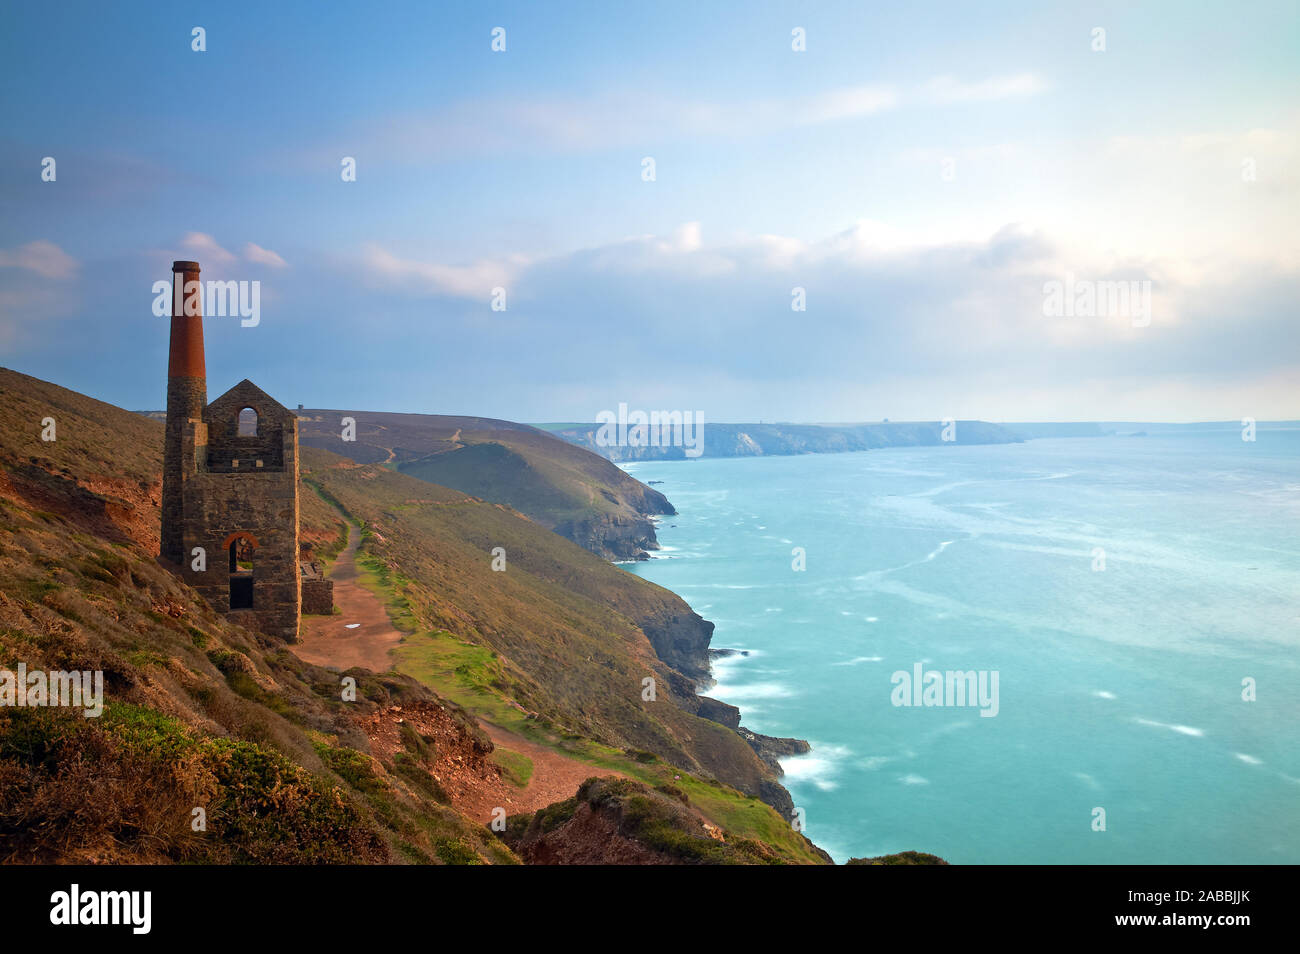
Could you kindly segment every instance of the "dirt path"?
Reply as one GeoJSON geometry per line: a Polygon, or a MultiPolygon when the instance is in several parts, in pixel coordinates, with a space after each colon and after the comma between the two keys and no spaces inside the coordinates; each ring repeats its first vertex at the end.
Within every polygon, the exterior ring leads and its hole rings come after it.
{"type": "MultiPolygon", "coordinates": [[[[334,602],[342,611],[340,616],[304,616],[299,642],[291,648],[301,658],[311,663],[345,670],[357,666],[381,673],[392,667],[391,650],[401,641],[401,634],[393,627],[384,605],[375,594],[360,582],[355,558],[362,538],[357,527],[349,525],[348,544],[333,564],[329,575],[334,583],[334,602]],[[348,624],[361,624],[349,630],[348,624]]],[[[493,808],[500,805],[511,815],[530,812],[573,796],[583,781],[592,776],[624,775],[619,772],[594,766],[564,755],[483,720],[479,721],[495,745],[526,755],[534,764],[528,786],[521,789],[500,781],[464,779],[457,801],[460,809],[482,821],[490,821],[493,808]]]]}
{"type": "Polygon", "coordinates": [[[393,627],[384,605],[373,592],[360,583],[356,562],[356,554],[361,542],[361,532],[349,523],[349,543],[333,564],[328,577],[333,581],[333,598],[342,615],[303,617],[300,641],[291,648],[302,659],[313,664],[336,667],[342,671],[356,666],[383,673],[392,667],[390,652],[400,642],[401,636],[393,627]]]}
{"type": "Polygon", "coordinates": [[[526,788],[514,790],[507,810],[512,814],[527,813],[573,796],[583,781],[594,776],[606,777],[610,776],[627,777],[621,772],[589,764],[567,756],[480,719],[481,724],[496,746],[512,750],[528,757],[533,763],[533,773],[526,788]]]}

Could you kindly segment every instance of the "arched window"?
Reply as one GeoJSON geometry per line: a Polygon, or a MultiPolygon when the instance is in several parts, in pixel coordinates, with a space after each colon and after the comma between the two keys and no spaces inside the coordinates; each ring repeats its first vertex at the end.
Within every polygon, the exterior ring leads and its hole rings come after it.
{"type": "Polygon", "coordinates": [[[255,542],[249,536],[237,536],[229,543],[229,600],[231,609],[253,608],[255,542]]]}
{"type": "Polygon", "coordinates": [[[239,411],[237,431],[238,436],[257,436],[258,432],[258,416],[256,411],[251,407],[245,407],[239,411]]]}

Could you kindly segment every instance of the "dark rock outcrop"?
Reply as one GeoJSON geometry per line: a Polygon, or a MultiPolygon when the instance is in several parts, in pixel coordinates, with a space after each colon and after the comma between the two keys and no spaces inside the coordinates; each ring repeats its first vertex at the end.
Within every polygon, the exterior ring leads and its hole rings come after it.
{"type": "Polygon", "coordinates": [[[660,659],[701,684],[711,684],[709,661],[709,645],[715,625],[682,605],[686,612],[674,612],[670,609],[661,609],[652,614],[636,619],[660,659]]]}
{"type": "Polygon", "coordinates": [[[706,696],[699,696],[700,708],[696,711],[697,715],[736,730],[740,729],[740,711],[737,707],[706,696]]]}
{"type": "Polygon", "coordinates": [[[659,549],[653,521],[647,516],[631,517],[613,514],[600,514],[563,521],[553,527],[554,532],[609,560],[645,560],[649,558],[649,551],[659,549]]]}

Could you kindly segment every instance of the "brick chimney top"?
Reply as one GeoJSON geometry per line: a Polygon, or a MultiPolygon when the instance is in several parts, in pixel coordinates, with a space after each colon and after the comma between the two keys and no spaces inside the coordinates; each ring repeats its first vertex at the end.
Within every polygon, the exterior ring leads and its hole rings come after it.
{"type": "Polygon", "coordinates": [[[197,297],[198,315],[185,315],[185,304],[189,297],[186,293],[188,285],[192,282],[199,282],[200,266],[198,262],[188,261],[174,261],[172,266],[173,276],[173,302],[171,323],[168,373],[171,378],[206,379],[205,366],[202,315],[202,296],[201,287],[197,297]]]}

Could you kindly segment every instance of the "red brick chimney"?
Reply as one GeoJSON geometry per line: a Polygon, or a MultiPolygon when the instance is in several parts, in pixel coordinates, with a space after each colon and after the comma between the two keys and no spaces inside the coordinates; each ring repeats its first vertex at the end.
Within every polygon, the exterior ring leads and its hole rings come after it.
{"type": "MultiPolygon", "coordinates": [[[[205,369],[202,318],[202,303],[203,299],[199,263],[190,261],[173,261],[173,280],[172,314],[170,330],[169,378],[190,378],[205,379],[205,369]],[[190,301],[191,282],[196,290],[192,302],[196,314],[189,316],[185,315],[185,304],[190,301]]],[[[197,408],[200,413],[206,401],[197,408]]]]}
{"type": "Polygon", "coordinates": [[[182,565],[190,558],[184,551],[183,529],[184,525],[183,485],[187,477],[195,471],[192,441],[187,459],[185,438],[190,421],[200,422],[207,403],[202,318],[202,289],[199,263],[190,261],[174,261],[173,266],[173,303],[170,330],[162,502],[161,557],[182,565]],[[195,314],[185,315],[187,301],[195,314]]]}

